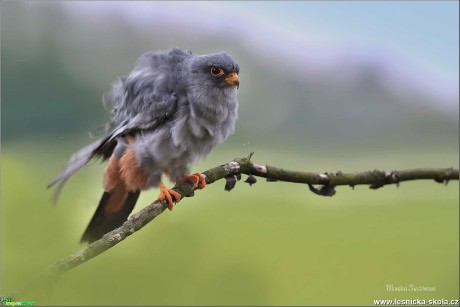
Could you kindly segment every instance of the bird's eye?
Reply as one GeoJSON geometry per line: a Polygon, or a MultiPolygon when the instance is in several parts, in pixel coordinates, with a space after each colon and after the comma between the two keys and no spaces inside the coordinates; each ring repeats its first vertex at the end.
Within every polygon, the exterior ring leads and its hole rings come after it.
{"type": "Polygon", "coordinates": [[[223,69],[219,67],[213,66],[210,70],[210,74],[215,77],[218,77],[223,75],[224,73],[223,69]]]}

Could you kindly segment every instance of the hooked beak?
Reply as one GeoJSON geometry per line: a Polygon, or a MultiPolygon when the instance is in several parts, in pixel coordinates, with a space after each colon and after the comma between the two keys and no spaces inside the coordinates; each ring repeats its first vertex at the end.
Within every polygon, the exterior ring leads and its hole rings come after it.
{"type": "Polygon", "coordinates": [[[239,78],[237,73],[236,72],[232,72],[224,79],[228,86],[237,86],[238,89],[239,87],[239,78]]]}

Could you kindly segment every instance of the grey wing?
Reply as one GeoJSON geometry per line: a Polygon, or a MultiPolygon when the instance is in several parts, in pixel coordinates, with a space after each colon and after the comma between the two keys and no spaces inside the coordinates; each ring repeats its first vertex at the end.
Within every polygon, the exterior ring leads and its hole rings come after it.
{"type": "Polygon", "coordinates": [[[127,119],[130,119],[130,125],[134,127],[138,126],[147,125],[153,119],[160,119],[169,118],[175,109],[175,104],[177,99],[175,90],[179,82],[178,77],[178,72],[180,69],[180,65],[170,54],[161,52],[150,52],[142,55],[139,59],[134,69],[127,78],[122,79],[114,86],[107,103],[114,115],[113,121],[118,125],[127,119]]]}
{"type": "Polygon", "coordinates": [[[56,178],[49,183],[48,188],[58,183],[58,185],[55,195],[56,200],[59,195],[65,182],[76,172],[94,158],[101,158],[105,160],[111,156],[117,144],[119,138],[129,134],[135,134],[142,131],[154,129],[165,122],[172,119],[174,116],[177,105],[177,95],[173,89],[174,81],[171,75],[171,70],[166,63],[162,63],[163,65],[155,68],[151,67],[144,67],[144,69],[136,69],[127,77],[114,86],[110,96],[114,116],[109,126],[116,126],[107,136],[85,147],[72,155],[67,165],[56,178]]]}

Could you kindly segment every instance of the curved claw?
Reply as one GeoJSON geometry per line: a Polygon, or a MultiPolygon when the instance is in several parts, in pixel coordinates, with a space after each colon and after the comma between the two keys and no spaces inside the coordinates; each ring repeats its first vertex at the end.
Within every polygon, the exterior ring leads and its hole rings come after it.
{"type": "Polygon", "coordinates": [[[159,200],[163,200],[166,199],[168,203],[168,208],[171,212],[172,211],[174,203],[180,201],[181,197],[181,195],[173,190],[171,189],[167,189],[161,181],[160,183],[160,193],[158,197],[159,200]],[[173,199],[172,197],[174,197],[174,201],[173,199]]]}
{"type": "Polygon", "coordinates": [[[192,174],[185,176],[185,180],[189,180],[190,181],[194,184],[194,188],[203,189],[206,185],[206,181],[204,177],[201,173],[194,173],[196,174],[192,174]]]}

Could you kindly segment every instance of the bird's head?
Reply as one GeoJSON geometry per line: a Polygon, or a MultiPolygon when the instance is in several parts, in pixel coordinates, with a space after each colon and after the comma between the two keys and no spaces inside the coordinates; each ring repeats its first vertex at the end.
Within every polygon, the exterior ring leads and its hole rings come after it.
{"type": "Polygon", "coordinates": [[[234,90],[239,87],[239,66],[226,52],[217,53],[208,55],[198,55],[191,58],[189,65],[190,78],[188,81],[188,85],[208,86],[223,89],[230,89],[234,90]]]}
{"type": "Polygon", "coordinates": [[[190,115],[189,127],[195,135],[203,135],[208,132],[206,135],[213,136],[213,140],[218,143],[222,141],[230,134],[234,131],[238,105],[237,96],[237,90],[240,81],[238,76],[239,70],[239,65],[227,54],[223,52],[207,55],[195,55],[189,52],[189,55],[182,64],[182,80],[181,84],[188,100],[190,115]]]}

